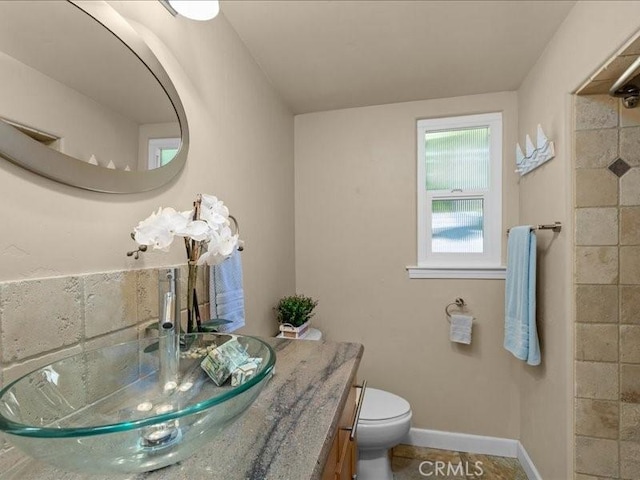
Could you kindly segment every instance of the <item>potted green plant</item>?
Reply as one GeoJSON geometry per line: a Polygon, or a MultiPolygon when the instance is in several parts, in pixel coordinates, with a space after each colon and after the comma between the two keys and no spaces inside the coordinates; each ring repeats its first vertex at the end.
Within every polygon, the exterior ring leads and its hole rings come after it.
{"type": "Polygon", "coordinates": [[[280,330],[284,337],[293,338],[298,338],[304,334],[310,323],[310,319],[313,315],[313,309],[317,306],[318,302],[312,298],[299,294],[295,294],[297,295],[282,297],[274,309],[277,314],[277,318],[280,323],[280,330]]]}

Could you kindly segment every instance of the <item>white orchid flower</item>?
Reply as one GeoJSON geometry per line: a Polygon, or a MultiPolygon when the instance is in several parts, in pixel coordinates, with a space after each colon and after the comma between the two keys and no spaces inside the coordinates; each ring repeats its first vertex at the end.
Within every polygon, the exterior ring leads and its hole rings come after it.
{"type": "Polygon", "coordinates": [[[172,243],[175,236],[189,237],[202,240],[207,239],[210,235],[210,229],[208,224],[203,221],[193,221],[189,219],[188,212],[181,213],[170,207],[167,207],[151,214],[148,218],[140,222],[134,230],[134,239],[138,244],[151,246],[155,249],[167,251],[172,243]]]}
{"type": "Polygon", "coordinates": [[[172,231],[173,223],[170,219],[177,213],[174,209],[169,207],[164,209],[160,207],[157,212],[153,212],[149,217],[139,223],[134,230],[134,239],[138,244],[152,246],[156,249],[167,251],[173,240],[174,235],[172,231]]]}
{"type": "Polygon", "coordinates": [[[193,217],[193,211],[185,211],[180,214],[188,221],[182,228],[175,231],[175,234],[183,237],[188,237],[196,241],[202,241],[208,239],[211,234],[211,228],[206,221],[198,220],[191,220],[193,217]]]}
{"type": "Polygon", "coordinates": [[[220,255],[227,257],[232,254],[238,245],[238,235],[233,235],[229,227],[226,226],[221,228],[219,232],[217,232],[217,239],[218,251],[220,255]]]}
{"type": "Polygon", "coordinates": [[[238,235],[233,235],[229,227],[225,226],[218,230],[213,230],[211,237],[207,246],[207,251],[201,255],[198,261],[198,265],[206,264],[210,266],[217,265],[229,257],[237,247],[239,242],[238,235]]]}
{"type": "Polygon", "coordinates": [[[237,234],[233,234],[230,227],[229,210],[216,196],[202,194],[200,200],[200,220],[193,220],[194,210],[179,212],[170,207],[160,208],[138,224],[134,231],[134,239],[140,245],[147,245],[159,250],[168,251],[176,236],[184,237],[200,243],[201,251],[205,250],[197,260],[198,265],[206,264],[211,265],[219,264],[231,255],[238,246],[240,241],[237,234]]]}
{"type": "Polygon", "coordinates": [[[218,200],[218,198],[210,195],[202,194],[201,197],[202,198],[201,203],[200,218],[208,222],[213,229],[217,225],[229,225],[229,211],[222,201],[218,200]]]}

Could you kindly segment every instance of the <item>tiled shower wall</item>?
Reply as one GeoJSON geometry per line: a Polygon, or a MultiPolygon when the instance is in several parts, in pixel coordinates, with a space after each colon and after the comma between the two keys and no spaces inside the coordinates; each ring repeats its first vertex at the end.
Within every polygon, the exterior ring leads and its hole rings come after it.
{"type": "MultiPolygon", "coordinates": [[[[111,272],[0,283],[0,387],[5,384],[32,370],[68,356],[87,350],[111,344],[134,340],[154,333],[146,331],[146,327],[156,321],[158,316],[158,273],[165,268],[111,272]]],[[[208,318],[209,307],[208,272],[202,268],[198,276],[197,290],[203,318],[208,318]]],[[[187,266],[182,264],[180,271],[181,308],[186,306],[187,266]]],[[[7,445],[0,440],[0,454],[6,453],[7,445]]],[[[183,310],[183,325],[187,313],[183,310]]]]}
{"type": "Polygon", "coordinates": [[[575,169],[575,346],[575,480],[596,480],[602,478],[640,480],[640,109],[626,110],[619,101],[606,95],[576,96],[575,169]]]}

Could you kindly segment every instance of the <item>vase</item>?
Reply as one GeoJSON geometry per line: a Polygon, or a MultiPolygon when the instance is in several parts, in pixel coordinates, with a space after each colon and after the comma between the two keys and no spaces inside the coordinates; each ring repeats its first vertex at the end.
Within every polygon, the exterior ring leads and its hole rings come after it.
{"type": "Polygon", "coordinates": [[[201,315],[199,301],[196,289],[198,273],[201,271],[207,272],[207,268],[201,269],[194,260],[188,263],[187,292],[186,298],[187,302],[186,308],[187,312],[187,326],[186,333],[219,332],[221,325],[233,323],[229,320],[218,318],[208,318],[203,319],[201,315]]]}
{"type": "Polygon", "coordinates": [[[187,333],[193,333],[200,330],[201,320],[198,303],[196,288],[198,270],[198,266],[194,261],[189,261],[188,266],[187,291],[187,333]]]}

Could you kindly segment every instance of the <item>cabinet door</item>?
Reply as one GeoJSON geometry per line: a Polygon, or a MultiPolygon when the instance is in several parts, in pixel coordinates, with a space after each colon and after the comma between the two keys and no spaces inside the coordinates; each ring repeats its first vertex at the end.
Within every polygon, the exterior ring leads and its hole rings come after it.
{"type": "Polygon", "coordinates": [[[363,398],[362,390],[366,389],[366,382],[363,382],[363,387],[355,387],[351,389],[347,402],[341,416],[339,424],[339,429],[333,439],[331,449],[323,473],[322,480],[352,480],[355,476],[357,472],[357,444],[355,435],[351,434],[356,425],[363,398]]]}
{"type": "Polygon", "coordinates": [[[351,480],[356,472],[355,467],[356,454],[357,450],[355,441],[350,438],[350,431],[341,430],[339,434],[340,455],[336,471],[336,480],[351,480]]]}
{"type": "Polygon", "coordinates": [[[322,480],[336,480],[336,466],[339,460],[339,436],[340,432],[338,432],[334,439],[323,471],[322,480]]]}

